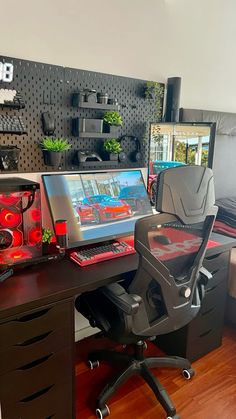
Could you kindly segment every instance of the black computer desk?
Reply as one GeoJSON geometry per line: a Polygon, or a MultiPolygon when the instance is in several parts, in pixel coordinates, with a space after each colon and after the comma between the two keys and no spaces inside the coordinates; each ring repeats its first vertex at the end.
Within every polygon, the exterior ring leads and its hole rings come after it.
{"type": "MultiPolygon", "coordinates": [[[[134,275],[138,265],[138,255],[132,255],[119,258],[82,268],[68,259],[37,265],[19,272],[0,285],[0,398],[2,413],[2,419],[9,419],[22,417],[26,419],[38,419],[51,417],[58,419],[75,419],[74,354],[74,302],[76,297],[82,293],[119,280],[125,277],[134,275]]],[[[214,275],[207,289],[206,302],[203,311],[192,328],[190,323],[184,334],[186,354],[192,359],[196,359],[200,353],[191,353],[191,349],[202,345],[204,350],[199,355],[204,354],[208,348],[212,349],[212,341],[219,342],[222,332],[225,299],[227,286],[226,282],[230,249],[236,245],[236,240],[213,233],[211,239],[220,244],[207,250],[204,264],[214,275]]],[[[168,351],[168,344],[173,338],[168,336],[161,345],[168,351]]]]}

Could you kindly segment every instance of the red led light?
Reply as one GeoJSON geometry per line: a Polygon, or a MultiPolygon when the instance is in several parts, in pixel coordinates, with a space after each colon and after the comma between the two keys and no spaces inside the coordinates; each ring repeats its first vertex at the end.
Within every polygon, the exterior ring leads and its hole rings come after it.
{"type": "Polygon", "coordinates": [[[29,238],[28,236],[29,242],[30,244],[34,245],[41,242],[42,240],[42,232],[40,228],[33,228],[33,229],[29,231],[29,238]]]}
{"type": "Polygon", "coordinates": [[[0,224],[4,227],[17,227],[22,221],[22,217],[20,213],[17,213],[9,209],[4,208],[4,209],[1,210],[0,215],[0,224]]]}
{"type": "Polygon", "coordinates": [[[59,220],[55,222],[55,232],[57,236],[66,235],[67,233],[67,224],[66,220],[59,220]]]}
{"type": "Polygon", "coordinates": [[[17,230],[14,230],[11,232],[13,236],[13,240],[12,247],[18,247],[22,245],[23,243],[23,239],[22,234],[21,232],[17,230]]]}
{"type": "Polygon", "coordinates": [[[4,194],[0,194],[0,203],[4,205],[4,206],[15,205],[20,199],[20,197],[14,196],[13,195],[13,194],[6,195],[4,194]]]}
{"type": "Polygon", "coordinates": [[[31,216],[33,221],[38,222],[41,220],[41,213],[40,209],[36,208],[35,208],[31,210],[31,216]]]}
{"type": "Polygon", "coordinates": [[[14,261],[19,261],[17,260],[32,258],[32,254],[28,251],[20,249],[15,251],[14,251],[8,254],[8,258],[14,261]]]}

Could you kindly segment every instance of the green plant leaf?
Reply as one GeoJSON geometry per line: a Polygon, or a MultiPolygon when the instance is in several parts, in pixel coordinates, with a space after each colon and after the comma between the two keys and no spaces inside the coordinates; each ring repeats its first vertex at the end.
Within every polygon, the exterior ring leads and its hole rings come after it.
{"type": "Polygon", "coordinates": [[[106,139],[103,145],[104,150],[108,152],[109,153],[119,154],[122,150],[122,148],[120,142],[116,139],[106,139]]]}
{"type": "Polygon", "coordinates": [[[103,117],[103,121],[110,125],[116,126],[120,126],[124,123],[123,122],[121,115],[116,111],[106,111],[103,117]]]}
{"type": "Polygon", "coordinates": [[[45,150],[57,152],[61,152],[69,150],[71,147],[71,145],[69,144],[67,139],[60,138],[56,138],[46,137],[41,141],[40,145],[43,150],[45,150]]]}
{"type": "Polygon", "coordinates": [[[42,241],[43,243],[47,243],[50,244],[51,242],[51,240],[53,236],[53,232],[48,228],[42,228],[42,241]]]}

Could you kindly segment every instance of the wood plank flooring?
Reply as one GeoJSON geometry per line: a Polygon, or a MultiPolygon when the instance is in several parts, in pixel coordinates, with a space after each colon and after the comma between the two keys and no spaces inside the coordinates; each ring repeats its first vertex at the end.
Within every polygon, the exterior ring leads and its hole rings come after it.
{"type": "MultiPolygon", "coordinates": [[[[236,419],[236,330],[227,326],[224,331],[223,345],[192,364],[197,374],[191,381],[184,380],[178,370],[159,369],[152,370],[167,390],[178,412],[182,419],[236,419]]],[[[77,399],[76,403],[77,419],[95,419],[95,403],[96,397],[104,386],[113,376],[116,371],[114,367],[104,364],[92,371],[86,366],[86,356],[89,350],[115,346],[105,338],[89,338],[76,344],[76,389],[77,399]]],[[[165,419],[166,415],[149,388],[140,377],[133,377],[117,392],[108,404],[111,412],[110,419],[165,419]]],[[[161,353],[154,344],[148,343],[147,355],[156,355],[161,353]]]]}

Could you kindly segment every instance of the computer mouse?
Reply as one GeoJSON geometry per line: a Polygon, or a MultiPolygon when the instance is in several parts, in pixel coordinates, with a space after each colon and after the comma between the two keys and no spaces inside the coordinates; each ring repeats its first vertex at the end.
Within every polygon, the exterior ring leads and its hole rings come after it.
{"type": "Polygon", "coordinates": [[[53,113],[52,113],[48,111],[43,113],[42,112],[42,117],[43,131],[45,135],[53,135],[53,134],[55,130],[55,119],[53,113]]]}
{"type": "Polygon", "coordinates": [[[153,236],[153,240],[154,240],[160,244],[165,245],[171,244],[171,242],[169,238],[167,236],[163,235],[155,235],[157,236],[153,236]]]}

